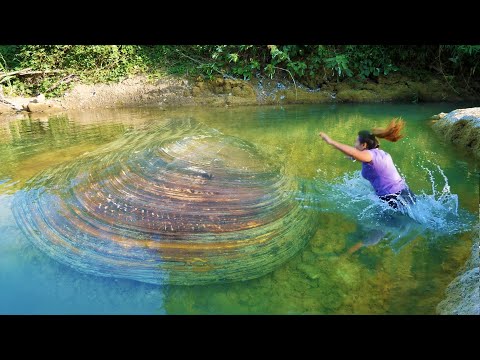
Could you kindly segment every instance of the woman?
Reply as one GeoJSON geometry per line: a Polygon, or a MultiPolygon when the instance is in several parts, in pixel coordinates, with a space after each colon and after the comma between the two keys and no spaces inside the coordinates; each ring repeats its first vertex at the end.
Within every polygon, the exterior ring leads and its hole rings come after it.
{"type": "Polygon", "coordinates": [[[393,119],[385,129],[375,128],[371,131],[363,130],[359,132],[354,147],[338,142],[332,139],[324,132],[320,132],[319,136],[327,143],[349,156],[353,161],[357,160],[362,162],[362,176],[370,182],[379,198],[395,209],[398,207],[398,201],[404,205],[407,203],[414,203],[415,197],[408,187],[406,183],[397,170],[390,155],[386,152],[379,149],[379,142],[376,137],[383,138],[389,141],[395,142],[404,136],[400,134],[406,123],[400,119],[393,119]]]}

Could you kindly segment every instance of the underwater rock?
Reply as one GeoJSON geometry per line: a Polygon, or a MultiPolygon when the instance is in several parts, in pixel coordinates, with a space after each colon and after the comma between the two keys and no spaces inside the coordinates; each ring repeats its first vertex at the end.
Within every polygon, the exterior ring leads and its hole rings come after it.
{"type": "Polygon", "coordinates": [[[479,244],[478,240],[473,245],[472,250],[472,254],[470,258],[467,262],[461,274],[452,281],[447,288],[446,293],[446,298],[437,305],[437,313],[444,315],[480,315],[480,296],[479,281],[480,277],[479,268],[480,261],[479,256],[479,244]]]}
{"type": "Polygon", "coordinates": [[[85,273],[110,277],[126,278],[156,284],[178,284],[187,285],[237,281],[255,278],[269,273],[303,248],[316,229],[317,218],[296,199],[297,183],[285,176],[279,163],[262,154],[254,145],[235,137],[228,136],[189,120],[180,120],[158,125],[146,131],[130,133],[126,136],[60,167],[47,170],[30,180],[26,188],[16,193],[12,208],[17,224],[35,245],[54,259],[85,273]]]}

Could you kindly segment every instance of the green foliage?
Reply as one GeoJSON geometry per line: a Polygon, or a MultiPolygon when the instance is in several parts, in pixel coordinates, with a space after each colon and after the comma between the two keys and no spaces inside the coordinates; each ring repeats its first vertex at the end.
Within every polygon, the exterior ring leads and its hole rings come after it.
{"type": "Polygon", "coordinates": [[[4,72],[27,69],[33,74],[13,77],[10,83],[2,82],[9,88],[10,92],[22,95],[33,95],[44,92],[46,96],[59,96],[74,82],[63,81],[72,76],[77,80],[85,83],[112,82],[117,82],[137,73],[146,73],[160,76],[165,73],[165,66],[169,66],[173,69],[183,74],[182,70],[174,69],[178,64],[174,62],[173,49],[169,46],[104,45],[20,45],[16,46],[0,46],[0,64],[3,60],[4,72]]]}
{"type": "MultiPolygon", "coordinates": [[[[29,45],[22,46],[18,54],[19,63],[17,67],[24,68],[30,68],[34,70],[42,70],[47,73],[43,76],[39,76],[32,80],[32,91],[45,93],[64,77],[73,74],[86,83],[119,81],[131,74],[146,70],[145,64],[142,60],[140,54],[137,54],[138,46],[121,46],[114,45],[110,46],[98,45],[83,46],[73,45],[56,45],[50,46],[29,45]],[[53,75],[48,72],[54,70],[62,70],[58,75],[53,75]]],[[[56,87],[57,92],[61,92],[62,88],[60,85],[56,87]]]]}
{"type": "Polygon", "coordinates": [[[208,78],[223,75],[247,80],[255,76],[293,76],[297,82],[316,88],[325,82],[338,81],[352,77],[363,80],[386,76],[396,71],[410,75],[416,72],[427,71],[441,73],[447,81],[451,82],[455,79],[464,79],[467,86],[476,84],[474,80],[479,75],[477,70],[480,59],[480,45],[402,45],[398,46],[380,45],[159,45],[140,46],[136,45],[1,45],[0,50],[0,75],[19,70],[28,69],[32,73],[0,77],[0,84],[10,93],[33,95],[42,92],[49,96],[59,96],[76,81],[87,83],[120,81],[134,74],[142,73],[154,78],[169,74],[187,76],[203,75],[208,78]]]}
{"type": "Polygon", "coordinates": [[[216,73],[220,71],[218,67],[215,63],[207,63],[205,64],[201,64],[199,67],[199,69],[205,73],[209,79],[213,78],[216,73]]]}
{"type": "Polygon", "coordinates": [[[393,64],[389,54],[389,48],[385,46],[368,46],[359,45],[355,46],[346,46],[346,53],[352,64],[355,73],[362,79],[369,78],[374,78],[380,75],[387,75],[393,71],[397,71],[398,67],[393,64]]]}
{"type": "Polygon", "coordinates": [[[264,46],[244,45],[233,46],[225,45],[209,45],[207,46],[198,46],[197,50],[205,57],[209,57],[211,61],[201,68],[209,78],[212,74],[211,69],[215,63],[216,72],[223,72],[228,75],[239,76],[248,79],[258,73],[272,78],[283,69],[289,70],[298,81],[315,82],[320,77],[324,80],[330,80],[356,76],[363,78],[385,75],[398,69],[388,55],[388,48],[384,46],[364,46],[300,45],[268,45],[264,46]]]}
{"type": "Polygon", "coordinates": [[[458,45],[454,46],[444,46],[440,47],[439,53],[446,52],[442,59],[448,58],[448,62],[446,65],[448,69],[452,72],[461,71],[467,69],[469,73],[474,73],[478,64],[480,60],[480,45],[458,45]]]}
{"type": "Polygon", "coordinates": [[[16,55],[18,46],[14,45],[0,45],[0,63],[1,63],[0,67],[0,71],[4,71],[6,67],[7,68],[9,67],[13,68],[16,67],[18,63],[15,56],[16,55]]]}
{"type": "Polygon", "coordinates": [[[348,66],[349,62],[347,56],[342,54],[343,55],[337,55],[333,57],[326,58],[325,60],[325,64],[327,68],[333,70],[333,75],[337,74],[339,78],[340,77],[344,76],[345,74],[350,77],[354,75],[348,66]]]}
{"type": "Polygon", "coordinates": [[[199,68],[204,70],[207,77],[211,77],[215,74],[210,70],[215,67],[215,72],[218,73],[242,78],[246,80],[250,79],[257,72],[264,66],[264,59],[266,50],[253,45],[239,45],[237,46],[223,45],[205,46],[198,46],[199,53],[203,56],[207,64],[199,68]]]}

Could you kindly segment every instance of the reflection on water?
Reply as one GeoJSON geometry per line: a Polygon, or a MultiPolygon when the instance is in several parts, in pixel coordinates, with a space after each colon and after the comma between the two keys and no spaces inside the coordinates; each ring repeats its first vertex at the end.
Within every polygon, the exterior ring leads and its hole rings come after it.
{"type": "MultiPolygon", "coordinates": [[[[474,161],[454,151],[431,131],[428,119],[431,115],[467,106],[463,104],[377,105],[336,105],[238,108],[234,109],[186,109],[165,111],[149,108],[72,113],[64,116],[19,119],[0,123],[0,313],[287,314],[431,314],[444,296],[444,290],[468,257],[472,240],[472,224],[478,220],[478,171],[474,161]],[[240,181],[242,195],[235,208],[261,224],[257,229],[284,229],[289,238],[276,252],[272,247],[240,263],[260,265],[257,269],[247,267],[235,275],[235,261],[225,267],[235,282],[204,285],[158,285],[122,278],[135,267],[135,280],[151,279],[154,272],[139,260],[153,249],[135,245],[130,253],[126,247],[119,252],[122,236],[146,243],[156,240],[152,236],[139,240],[131,234],[149,233],[167,222],[160,220],[135,215],[135,221],[129,223],[117,212],[99,211],[89,206],[99,199],[109,204],[141,204],[145,210],[161,198],[164,209],[176,209],[182,196],[187,196],[190,209],[180,222],[192,225],[194,216],[207,220],[206,215],[194,207],[195,187],[216,181],[232,184],[244,172],[243,165],[261,177],[240,181]],[[382,147],[391,154],[398,168],[419,200],[410,213],[400,214],[385,208],[359,174],[359,164],[345,161],[342,155],[322,142],[317,135],[320,130],[345,143],[351,143],[358,129],[382,126],[393,117],[403,117],[407,123],[405,138],[394,144],[383,142],[382,147]],[[162,139],[173,139],[172,134],[156,132],[170,120],[188,118],[217,134],[205,142],[192,134],[162,143],[162,139]],[[223,153],[222,174],[215,174],[205,161],[226,144],[228,151],[223,153]],[[179,181],[182,186],[177,192],[165,189],[179,181]],[[249,151],[242,153],[243,145],[257,150],[251,159],[249,151]],[[135,193],[134,199],[125,195],[135,193]]],[[[224,233],[250,239],[255,227],[247,228],[248,221],[235,221],[220,214],[205,225],[209,230],[189,233],[200,237],[206,236],[221,219],[233,229],[224,233]]],[[[243,254],[255,254],[256,248],[245,248],[243,254]]],[[[230,187],[218,187],[226,194],[230,187]]],[[[189,278],[185,271],[178,279],[189,278]]],[[[163,236],[174,235],[163,229],[163,236]]]]}

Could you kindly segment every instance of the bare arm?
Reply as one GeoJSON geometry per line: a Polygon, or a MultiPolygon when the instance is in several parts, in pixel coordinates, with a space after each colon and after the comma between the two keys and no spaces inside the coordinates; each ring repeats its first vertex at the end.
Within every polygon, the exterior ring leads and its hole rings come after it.
{"type": "Polygon", "coordinates": [[[369,162],[373,159],[369,151],[361,151],[353,147],[336,141],[330,138],[326,133],[320,132],[319,135],[327,144],[331,145],[345,154],[352,157],[357,160],[363,162],[369,162]]]}

